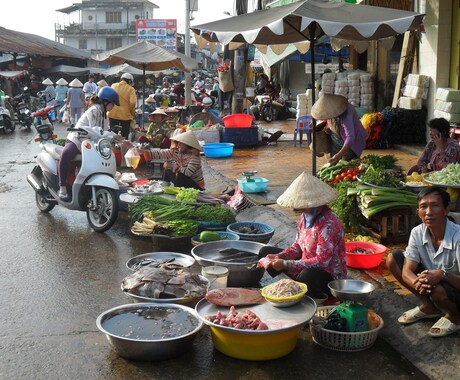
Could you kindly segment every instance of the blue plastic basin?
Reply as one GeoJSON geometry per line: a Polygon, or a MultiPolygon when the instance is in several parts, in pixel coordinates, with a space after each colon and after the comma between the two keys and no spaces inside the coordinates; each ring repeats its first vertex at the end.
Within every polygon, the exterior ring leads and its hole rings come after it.
{"type": "Polygon", "coordinates": [[[204,144],[203,146],[203,150],[206,157],[213,158],[221,158],[228,157],[232,156],[234,145],[233,143],[210,143],[208,144],[204,144]]]}

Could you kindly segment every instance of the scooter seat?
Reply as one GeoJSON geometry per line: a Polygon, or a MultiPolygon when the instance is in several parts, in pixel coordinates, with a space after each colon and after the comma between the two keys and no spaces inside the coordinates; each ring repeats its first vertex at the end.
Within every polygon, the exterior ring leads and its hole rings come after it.
{"type": "MultiPolygon", "coordinates": [[[[49,144],[45,144],[45,149],[55,160],[59,160],[62,154],[62,152],[64,148],[63,146],[49,144]]],[[[80,161],[83,159],[82,158],[81,154],[77,154],[73,159],[72,161],[80,161]]]]}

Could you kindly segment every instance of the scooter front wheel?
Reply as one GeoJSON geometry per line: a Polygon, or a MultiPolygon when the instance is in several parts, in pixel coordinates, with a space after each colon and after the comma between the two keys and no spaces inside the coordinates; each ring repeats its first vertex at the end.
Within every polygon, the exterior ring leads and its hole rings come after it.
{"type": "Polygon", "coordinates": [[[51,211],[56,205],[56,203],[49,203],[46,199],[44,194],[36,192],[36,202],[38,209],[42,212],[47,213],[51,211]]]}
{"type": "Polygon", "coordinates": [[[262,115],[261,115],[264,120],[269,123],[273,120],[273,111],[271,107],[269,106],[264,106],[261,112],[262,112],[262,115]]]}
{"type": "Polygon", "coordinates": [[[87,210],[87,220],[91,227],[97,232],[104,232],[112,227],[118,216],[119,207],[117,195],[113,189],[105,188],[96,188],[96,204],[90,204],[87,210]]]}

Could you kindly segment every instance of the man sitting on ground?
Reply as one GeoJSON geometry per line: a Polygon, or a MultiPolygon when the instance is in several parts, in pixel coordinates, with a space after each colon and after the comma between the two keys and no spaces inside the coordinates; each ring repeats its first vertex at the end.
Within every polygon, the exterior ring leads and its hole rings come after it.
{"type": "Polygon", "coordinates": [[[421,303],[421,305],[405,312],[399,317],[398,322],[404,325],[423,319],[440,318],[431,328],[427,334],[433,337],[440,337],[448,335],[460,329],[460,226],[449,220],[447,216],[449,211],[448,205],[450,200],[449,194],[443,189],[435,186],[423,189],[418,196],[417,214],[423,223],[413,228],[411,233],[406,251],[395,250],[387,257],[387,266],[396,279],[416,296],[421,303]]]}

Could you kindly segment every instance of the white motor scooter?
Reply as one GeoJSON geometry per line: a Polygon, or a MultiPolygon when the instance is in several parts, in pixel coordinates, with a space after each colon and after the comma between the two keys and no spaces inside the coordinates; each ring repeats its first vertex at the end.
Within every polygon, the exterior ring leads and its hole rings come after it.
{"type": "MultiPolygon", "coordinates": [[[[26,178],[36,193],[36,203],[39,210],[46,213],[52,210],[57,204],[72,210],[86,211],[89,224],[96,232],[103,232],[109,229],[116,221],[119,209],[118,198],[116,192],[119,188],[118,184],[114,178],[116,171],[116,161],[112,150],[111,139],[116,136],[113,132],[105,131],[100,128],[82,127],[78,128],[69,128],[68,131],[76,132],[82,140],[81,153],[74,158],[76,176],[73,183],[67,185],[71,200],[63,202],[58,195],[59,188],[58,163],[64,147],[55,144],[45,143],[40,144],[42,149],[36,159],[38,164],[26,178]]],[[[72,173],[69,169],[68,183],[72,180],[72,173]]]]}

